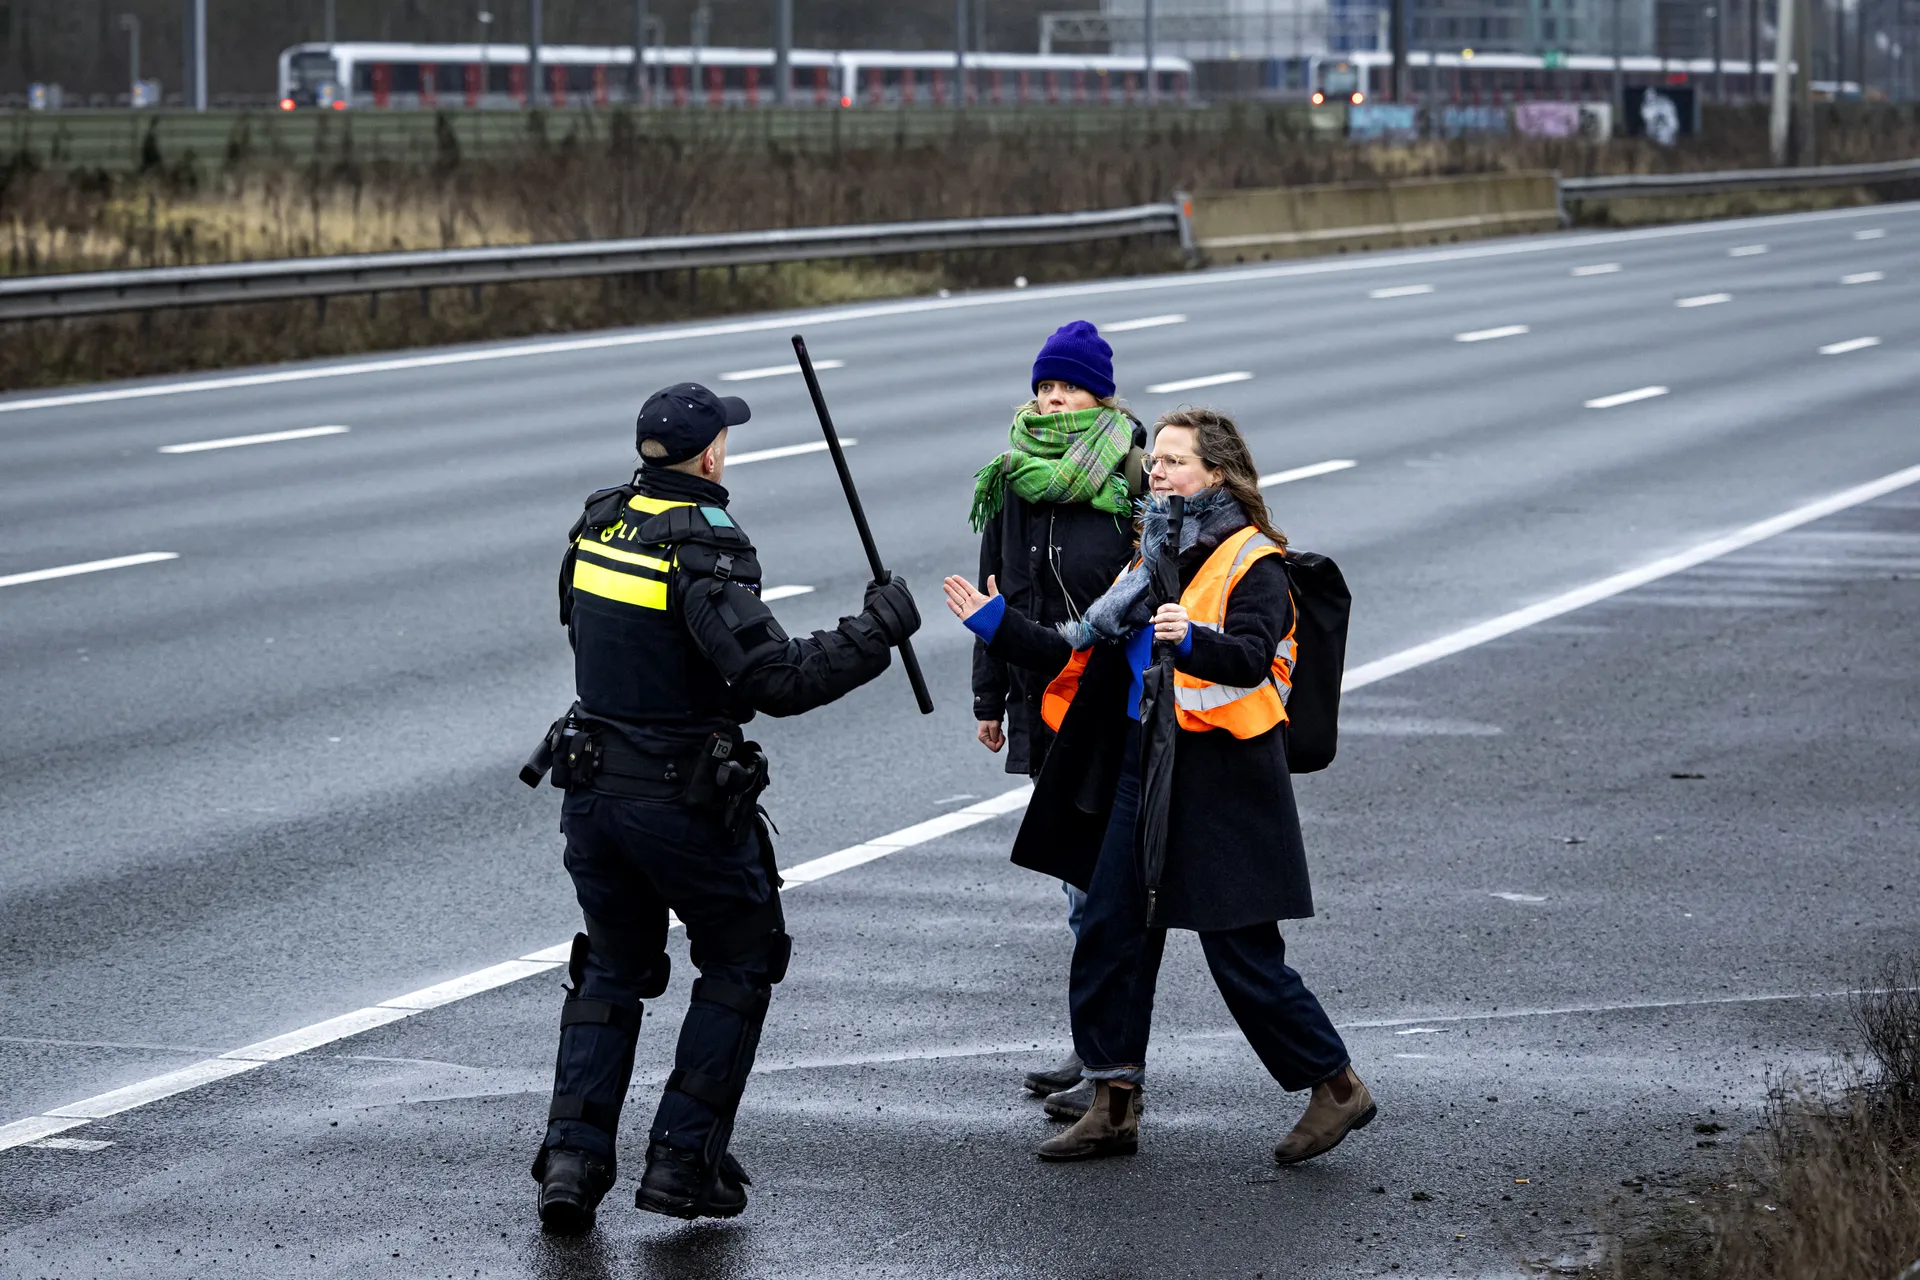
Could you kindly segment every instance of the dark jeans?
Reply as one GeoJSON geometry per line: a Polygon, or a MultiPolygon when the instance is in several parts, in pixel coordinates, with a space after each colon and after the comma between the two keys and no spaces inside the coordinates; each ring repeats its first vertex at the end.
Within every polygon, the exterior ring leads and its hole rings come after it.
{"type": "MultiPolygon", "coordinates": [[[[1070,998],[1074,1042],[1089,1078],[1140,1082],[1144,1077],[1153,1001],[1167,931],[1145,928],[1146,895],[1134,844],[1141,794],[1138,727],[1129,729],[1124,762],[1072,958],[1070,998]]],[[[1350,1063],[1346,1047],[1319,1002],[1285,960],[1284,942],[1274,921],[1233,930],[1198,934],[1208,967],[1233,1017],[1272,1076],[1288,1091],[1306,1089],[1335,1076],[1350,1063]]]]}
{"type": "MultiPolygon", "coordinates": [[[[567,839],[565,862],[584,913],[617,944],[613,957],[594,947],[584,968],[580,995],[637,1010],[652,964],[664,964],[669,908],[685,923],[695,955],[701,954],[701,940],[774,897],[752,832],[739,841],[729,837],[715,815],[673,803],[644,801],[576,789],[564,801],[562,827],[567,839]]],[[[576,1023],[563,1029],[556,1067],[555,1095],[580,1095],[618,1108],[624,1101],[631,1065],[631,1042],[623,1031],[606,1024],[576,1023]]],[[[743,1016],[722,1005],[696,1000],[681,1025],[674,1065],[718,1079],[728,1078],[742,1030],[743,1016]]],[[[716,1122],[712,1109],[681,1092],[665,1091],[655,1116],[650,1137],[684,1149],[699,1149],[716,1122]]],[[[546,1144],[612,1157],[613,1137],[602,1129],[575,1119],[550,1122],[546,1144]]],[[[704,976],[747,986],[765,986],[769,977],[764,968],[710,963],[700,969],[704,976]]]]}

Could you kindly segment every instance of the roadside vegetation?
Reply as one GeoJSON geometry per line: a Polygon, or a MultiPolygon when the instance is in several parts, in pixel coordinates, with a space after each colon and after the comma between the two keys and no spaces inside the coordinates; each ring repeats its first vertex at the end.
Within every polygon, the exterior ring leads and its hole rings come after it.
{"type": "MultiPolygon", "coordinates": [[[[1247,112],[1224,129],[1151,118],[1102,134],[960,130],[936,143],[798,147],[732,132],[692,138],[645,135],[625,113],[609,112],[593,137],[532,132],[524,148],[467,157],[443,117],[436,148],[392,158],[341,145],[303,162],[236,150],[224,165],[151,152],[138,172],[39,169],[24,155],[0,163],[0,274],[13,276],[333,254],[1101,208],[1165,199],[1173,191],[1340,182],[1378,178],[1545,169],[1573,174],[1765,164],[1764,117],[1755,109],[1716,110],[1708,136],[1693,147],[1667,152],[1639,142],[1469,138],[1400,145],[1347,145],[1284,129],[1282,114],[1247,112]]],[[[1170,246],[1108,243],[1066,248],[683,272],[655,276],[191,310],[152,316],[9,324],[0,347],[0,389],[665,321],[694,316],[999,285],[1177,268],[1170,246]]],[[[1891,110],[1836,122],[1823,137],[1823,160],[1920,156],[1920,125],[1910,113],[1891,110]]],[[[1657,221],[1861,201],[1868,192],[1829,189],[1796,199],[1767,193],[1705,201],[1638,201],[1613,208],[1615,221],[1657,221]]]]}
{"type": "Polygon", "coordinates": [[[1915,1280],[1920,1277],[1920,960],[1892,960],[1850,999],[1858,1046],[1827,1080],[1778,1080],[1760,1128],[1746,1140],[1721,1183],[1693,1197],[1648,1206],[1645,1216],[1622,1231],[1610,1260],[1587,1274],[1626,1280],[1915,1280]]]}

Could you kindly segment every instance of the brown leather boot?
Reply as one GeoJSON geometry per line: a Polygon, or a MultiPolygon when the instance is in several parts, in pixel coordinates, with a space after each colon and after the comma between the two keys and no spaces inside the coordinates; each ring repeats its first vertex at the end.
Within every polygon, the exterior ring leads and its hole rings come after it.
{"type": "Polygon", "coordinates": [[[1139,1087],[1118,1087],[1105,1080],[1095,1081],[1095,1096],[1085,1115],[1066,1131],[1040,1144],[1035,1153],[1043,1160],[1061,1162],[1134,1154],[1137,1150],[1142,1091],[1139,1087]]]}
{"type": "Polygon", "coordinates": [[[1323,1154],[1338,1145],[1349,1132],[1364,1127],[1376,1118],[1377,1108],[1367,1088],[1349,1066],[1340,1077],[1313,1087],[1307,1110],[1293,1129],[1274,1149],[1274,1159],[1281,1165],[1297,1164],[1323,1154]]]}

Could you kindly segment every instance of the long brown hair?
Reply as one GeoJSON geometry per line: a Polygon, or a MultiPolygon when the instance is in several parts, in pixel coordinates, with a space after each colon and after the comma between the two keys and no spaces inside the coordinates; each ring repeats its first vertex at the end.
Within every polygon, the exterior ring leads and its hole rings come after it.
{"type": "Polygon", "coordinates": [[[1246,441],[1234,421],[1225,414],[1207,408],[1185,408],[1162,414],[1155,423],[1150,441],[1165,427],[1180,427],[1193,431],[1200,459],[1204,465],[1218,469],[1224,474],[1220,486],[1239,502],[1250,523],[1283,549],[1288,546],[1287,536],[1274,524],[1260,489],[1258,473],[1246,441]]]}

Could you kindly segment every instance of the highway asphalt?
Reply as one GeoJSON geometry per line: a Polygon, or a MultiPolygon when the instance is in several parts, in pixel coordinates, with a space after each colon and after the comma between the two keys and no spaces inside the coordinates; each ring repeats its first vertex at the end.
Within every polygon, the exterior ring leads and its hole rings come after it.
{"type": "MultiPolygon", "coordinates": [[[[1005,863],[1015,816],[965,816],[790,893],[796,968],[779,992],[738,1141],[758,1194],[740,1223],[686,1228],[630,1210],[638,1147],[593,1239],[565,1246],[538,1236],[524,1166],[539,1138],[559,993],[550,968],[347,1035],[327,1031],[248,1057],[245,1072],[130,1107],[73,1105],[555,945],[576,928],[549,791],[527,792],[512,774],[571,690],[552,572],[581,495],[625,477],[636,405],[657,385],[695,377],[751,400],[736,454],[817,440],[802,385],[784,366],[797,329],[816,355],[883,551],[918,588],[928,624],[917,641],[940,710],[918,717],[899,672],[806,719],[755,724],[773,755],[782,865],[794,866],[999,797],[1021,782],[973,742],[964,632],[937,610],[937,577],[973,566],[969,478],[999,447],[1037,345],[1057,323],[1086,317],[1112,332],[1122,393],[1143,416],[1189,401],[1235,412],[1267,473],[1352,461],[1268,491],[1295,544],[1334,555],[1354,586],[1356,668],[1920,463],[1920,204],[1647,231],[1573,235],[874,306],[0,399],[0,1270],[0,1274],[1179,1275],[1509,1274],[1527,1260],[1581,1257],[1629,1175],[1685,1186],[1755,1114],[1768,1068],[1817,1062],[1842,1032],[1841,989],[1915,934],[1911,833],[1920,695],[1908,639],[1920,614],[1920,487],[1901,487],[1661,580],[1356,690],[1337,766],[1300,784],[1321,918],[1289,929],[1295,959],[1348,1033],[1383,1120],[1317,1165],[1281,1172],[1265,1156],[1299,1106],[1262,1077],[1206,981],[1191,938],[1175,940],[1163,980],[1143,1154],[1092,1168],[1040,1169],[1028,1151],[1047,1127],[1012,1087],[1020,1070],[1064,1046],[1066,937],[1057,887],[1005,863]],[[326,426],[348,430],[222,448],[166,449],[326,426]],[[161,553],[174,557],[52,577],[46,571],[161,553]]],[[[728,471],[737,514],[757,540],[790,631],[823,626],[855,606],[867,572],[824,455],[772,455],[728,471]]],[[[642,1133],[686,990],[684,976],[648,1013],[628,1134],[642,1133]]]]}

